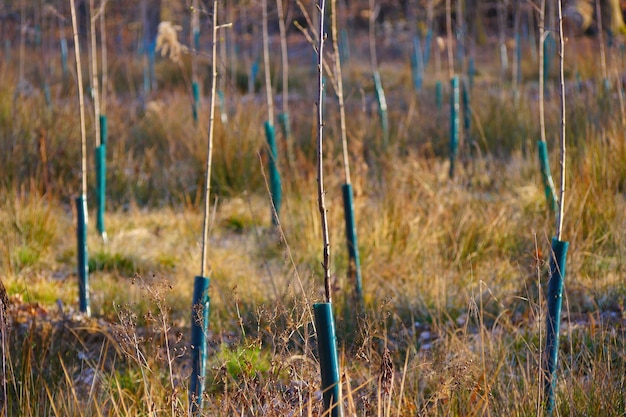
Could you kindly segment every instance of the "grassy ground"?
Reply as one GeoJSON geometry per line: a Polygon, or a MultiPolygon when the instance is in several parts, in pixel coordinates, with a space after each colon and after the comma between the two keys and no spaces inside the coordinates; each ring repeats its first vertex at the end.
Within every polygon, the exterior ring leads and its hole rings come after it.
{"type": "MultiPolygon", "coordinates": [[[[456,179],[447,179],[448,108],[435,108],[433,73],[428,73],[424,92],[412,92],[408,60],[383,63],[381,70],[390,108],[391,142],[384,149],[370,78],[365,66],[351,62],[346,68],[348,125],[366,309],[358,315],[352,301],[353,284],[348,280],[341,189],[343,181],[336,105],[328,92],[326,170],[335,300],[345,411],[350,415],[541,415],[543,388],[540,366],[545,342],[544,292],[554,215],[547,210],[535,150],[539,133],[535,63],[528,57],[521,94],[515,99],[508,84],[497,84],[498,68],[484,58],[472,95],[473,125],[463,145],[456,179]],[[387,351],[395,372],[382,378],[387,351]]],[[[170,80],[143,105],[120,87],[111,94],[109,114],[107,245],[102,243],[90,222],[89,257],[93,319],[77,314],[75,214],[70,201],[78,188],[79,129],[72,82],[52,81],[53,104],[48,108],[37,85],[29,95],[19,90],[14,66],[2,62],[0,93],[0,275],[11,300],[3,366],[6,378],[5,405],[9,415],[43,416],[134,415],[185,415],[190,371],[189,335],[192,282],[200,267],[202,173],[206,152],[206,116],[195,128],[184,82],[170,62],[159,61],[156,75],[170,80]]],[[[310,306],[322,299],[320,222],[316,199],[313,98],[307,65],[293,68],[294,99],[291,113],[297,156],[292,172],[281,159],[284,201],[279,232],[272,226],[265,179],[264,106],[258,98],[238,94],[234,82],[227,82],[228,124],[217,123],[213,188],[215,192],[209,252],[211,299],[206,415],[321,415],[320,373],[310,306]]],[[[557,415],[616,416],[626,414],[625,260],[626,252],[626,146],[617,91],[602,91],[596,78],[590,78],[584,87],[568,86],[568,185],[563,236],[569,243],[557,400],[557,415]]],[[[559,101],[554,91],[547,104],[548,148],[556,151],[559,101]]],[[[593,75],[588,48],[581,47],[567,70],[593,75]]],[[[141,69],[126,65],[128,80],[140,79],[141,69]]],[[[550,154],[554,174],[559,154],[550,154]]]]}

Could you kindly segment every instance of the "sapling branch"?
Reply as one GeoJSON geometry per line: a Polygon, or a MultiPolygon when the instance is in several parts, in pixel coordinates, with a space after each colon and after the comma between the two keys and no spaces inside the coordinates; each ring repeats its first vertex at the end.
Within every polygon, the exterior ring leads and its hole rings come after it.
{"type": "Polygon", "coordinates": [[[90,41],[89,56],[91,60],[91,66],[90,64],[92,82],[91,80],[92,97],[94,105],[94,115],[95,143],[96,147],[99,147],[101,143],[100,126],[100,105],[99,94],[98,71],[97,46],[96,31],[96,23],[97,17],[96,17],[94,0],[89,0],[90,22],[90,41]]]}
{"type": "Polygon", "coordinates": [[[333,47],[335,66],[335,73],[336,85],[335,91],[339,102],[340,120],[340,126],[342,145],[343,162],[344,166],[345,182],[347,184],[351,184],[351,180],[348,150],[344,100],[340,54],[338,44],[337,21],[337,0],[331,0],[331,24],[333,47]]]}
{"type": "Polygon", "coordinates": [[[323,48],[325,39],[324,30],[324,18],[325,0],[320,0],[319,5],[320,19],[319,17],[318,44],[317,50],[318,54],[317,66],[318,66],[317,81],[318,85],[317,108],[317,171],[318,193],[318,201],[321,220],[323,244],[323,258],[324,282],[326,302],[331,303],[332,301],[330,275],[330,242],[329,237],[327,213],[325,201],[325,196],[323,176],[323,129],[324,125],[323,118],[323,91],[324,87],[323,80],[323,66],[324,62],[323,55],[323,48]]]}
{"type": "Polygon", "coordinates": [[[564,198],[566,186],[566,107],[565,86],[564,63],[564,47],[565,45],[563,29],[563,24],[562,1],[558,0],[559,37],[560,85],[561,99],[560,142],[561,153],[560,158],[561,177],[560,180],[559,208],[557,219],[556,230],[556,237],[560,242],[562,239],[562,235],[564,208],[564,198]]]}
{"type": "Polygon", "coordinates": [[[81,135],[81,195],[86,199],[87,191],[87,162],[86,139],[85,123],[84,102],[82,78],[82,69],[80,56],[79,35],[77,27],[77,23],[75,7],[75,0],[70,0],[71,13],[73,33],[74,41],[77,78],[77,84],[79,104],[80,127],[81,135]]]}
{"type": "Polygon", "coordinates": [[[267,0],[262,0],[262,6],[263,10],[262,13],[263,17],[262,21],[263,39],[263,49],[264,67],[265,77],[266,95],[266,99],[268,110],[268,122],[272,127],[274,124],[274,109],[272,88],[271,81],[269,54],[269,44],[268,23],[267,4],[267,0]]]}
{"type": "Polygon", "coordinates": [[[210,110],[208,137],[208,149],[205,174],[205,185],[204,208],[201,269],[201,276],[206,277],[207,265],[207,253],[209,228],[211,171],[212,165],[212,152],[213,144],[214,126],[217,78],[217,65],[215,65],[215,59],[217,55],[217,43],[218,19],[217,0],[214,1],[213,16],[212,47],[212,58],[213,58],[211,87],[210,110]]]}

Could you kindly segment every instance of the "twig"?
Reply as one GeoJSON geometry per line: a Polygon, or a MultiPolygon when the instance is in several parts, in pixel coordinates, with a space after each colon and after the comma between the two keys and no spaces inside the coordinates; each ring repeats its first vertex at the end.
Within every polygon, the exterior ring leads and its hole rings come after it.
{"type": "Polygon", "coordinates": [[[217,32],[218,28],[217,23],[217,0],[215,0],[213,12],[213,26],[212,49],[213,64],[212,67],[213,71],[212,80],[210,106],[209,129],[208,134],[208,151],[206,164],[205,179],[204,217],[203,222],[202,256],[201,261],[201,276],[206,277],[207,262],[206,258],[207,252],[209,228],[210,200],[210,186],[211,178],[212,156],[214,129],[215,103],[216,93],[217,66],[215,61],[217,46],[217,32]]]}
{"type": "Polygon", "coordinates": [[[79,105],[81,140],[81,193],[84,198],[87,194],[87,180],[86,176],[87,170],[86,133],[85,128],[84,99],[83,95],[82,70],[80,56],[79,38],[74,0],[70,0],[72,24],[73,31],[77,77],[77,82],[79,105]]]}
{"type": "Polygon", "coordinates": [[[98,71],[97,46],[96,31],[96,20],[94,17],[94,11],[95,7],[94,0],[89,0],[90,24],[90,49],[89,47],[90,67],[92,80],[91,84],[92,92],[92,98],[94,105],[94,118],[95,140],[95,146],[98,147],[101,145],[100,122],[100,105],[99,94],[98,71]]]}
{"type": "Polygon", "coordinates": [[[559,212],[557,217],[556,232],[556,237],[559,241],[562,240],[562,235],[564,208],[564,197],[566,186],[566,141],[566,106],[565,87],[564,64],[564,47],[563,24],[562,1],[558,0],[559,38],[560,79],[561,101],[561,123],[560,140],[561,150],[560,163],[561,171],[559,205],[559,212]]]}
{"type": "Polygon", "coordinates": [[[323,126],[324,128],[322,103],[323,99],[323,73],[324,75],[323,66],[324,62],[323,55],[323,48],[325,39],[324,32],[324,20],[325,0],[319,0],[319,13],[320,11],[318,38],[318,75],[317,120],[318,127],[317,132],[317,140],[318,156],[317,165],[318,199],[322,230],[323,246],[323,256],[324,282],[326,302],[331,303],[332,301],[330,275],[330,246],[327,213],[325,202],[325,195],[323,179],[323,126]]]}
{"type": "Polygon", "coordinates": [[[337,22],[337,8],[336,6],[337,0],[331,0],[331,26],[335,65],[335,70],[336,86],[335,91],[339,102],[340,120],[340,125],[342,145],[343,161],[344,165],[345,183],[350,185],[351,181],[347,137],[347,133],[345,117],[345,109],[343,91],[342,75],[341,66],[340,53],[338,45],[337,22]]]}
{"type": "Polygon", "coordinates": [[[268,122],[272,127],[274,124],[274,109],[270,70],[269,51],[268,19],[267,10],[267,0],[262,0],[263,16],[262,20],[263,38],[263,52],[265,76],[266,94],[266,98],[268,109],[268,122]]]}

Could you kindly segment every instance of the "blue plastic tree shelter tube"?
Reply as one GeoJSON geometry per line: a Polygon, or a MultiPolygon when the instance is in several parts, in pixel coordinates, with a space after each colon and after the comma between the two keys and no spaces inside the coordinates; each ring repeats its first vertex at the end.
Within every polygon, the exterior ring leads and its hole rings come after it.
{"type": "Polygon", "coordinates": [[[456,159],[458,154],[459,134],[459,112],[460,108],[459,101],[459,80],[458,76],[454,76],[451,80],[450,110],[450,137],[449,148],[450,168],[449,175],[451,179],[454,178],[455,172],[456,159]]]}
{"type": "Polygon", "coordinates": [[[197,82],[193,80],[192,85],[192,94],[193,98],[192,107],[192,113],[194,122],[197,126],[198,119],[198,115],[199,95],[199,87],[197,82]]]}
{"type": "Polygon", "coordinates": [[[252,64],[250,70],[250,77],[248,83],[248,93],[252,95],[255,91],[255,86],[256,80],[259,70],[259,58],[257,58],[252,64]]]}
{"type": "Polygon", "coordinates": [[[430,56],[431,43],[432,37],[432,30],[428,29],[425,40],[424,51],[423,61],[424,63],[424,68],[426,68],[428,64],[430,56]]]}
{"type": "Polygon", "coordinates": [[[469,90],[467,81],[464,80],[462,84],[462,95],[463,117],[463,129],[465,138],[469,138],[470,134],[471,122],[472,110],[471,112],[470,97],[469,90]]]}
{"type": "Polygon", "coordinates": [[[190,380],[189,396],[190,412],[192,416],[200,415],[202,410],[203,396],[205,388],[207,353],[207,337],[210,309],[210,298],[208,293],[210,284],[210,279],[202,276],[196,276],[194,282],[191,323],[191,341],[192,363],[192,372],[190,380]]]}
{"type": "Polygon", "coordinates": [[[77,213],[77,263],[79,299],[79,310],[89,316],[91,315],[89,291],[89,276],[88,261],[87,238],[87,230],[88,218],[87,201],[86,196],[83,195],[75,198],[75,202],[77,213]]]}
{"type": "Polygon", "coordinates": [[[557,208],[558,201],[553,180],[550,169],[547,147],[546,143],[541,140],[537,142],[538,154],[543,185],[547,203],[550,211],[555,212],[557,208]]]}
{"type": "Polygon", "coordinates": [[[555,52],[556,46],[555,41],[553,36],[548,32],[545,38],[544,43],[544,59],[543,63],[544,69],[544,82],[547,82],[549,75],[550,70],[552,66],[552,59],[555,52]]]}
{"type": "Polygon", "coordinates": [[[413,39],[413,52],[411,61],[413,81],[415,91],[418,92],[422,90],[424,68],[420,37],[416,35],[413,39]]]}
{"type": "Polygon", "coordinates": [[[337,351],[337,344],[334,320],[331,303],[318,303],[313,305],[316,330],[321,373],[323,398],[325,414],[334,417],[339,417],[343,416],[341,393],[339,365],[337,351]]]}
{"type": "Polygon", "coordinates": [[[473,56],[470,56],[468,60],[468,72],[469,86],[470,92],[473,88],[474,84],[474,80],[476,72],[475,65],[475,61],[473,56]]]}
{"type": "Polygon", "coordinates": [[[95,152],[96,180],[96,202],[97,206],[96,225],[96,229],[106,243],[107,238],[105,226],[106,194],[106,148],[108,132],[107,119],[106,115],[100,115],[100,128],[101,142],[100,146],[96,147],[95,152]]]}
{"type": "Polygon", "coordinates": [[[63,36],[60,41],[61,49],[61,56],[62,72],[64,79],[67,75],[68,71],[67,54],[68,55],[67,41],[65,37],[63,36]]]}
{"type": "Polygon", "coordinates": [[[218,89],[217,94],[219,104],[221,121],[224,125],[228,123],[228,115],[226,107],[224,95],[223,91],[219,90],[218,89]]]}
{"type": "Polygon", "coordinates": [[[560,241],[555,236],[552,240],[552,253],[550,259],[550,279],[548,285],[547,303],[548,311],[548,315],[546,321],[547,328],[544,367],[544,388],[547,414],[551,415],[555,405],[554,398],[555,394],[559,341],[560,319],[562,305],[563,289],[563,284],[566,273],[566,259],[569,243],[564,241],[560,241]]]}
{"type": "Polygon", "coordinates": [[[350,54],[348,34],[347,30],[343,27],[340,31],[339,46],[340,44],[340,59],[343,66],[348,63],[350,58],[350,54]]]}
{"type": "Polygon", "coordinates": [[[383,146],[386,150],[389,140],[388,111],[387,110],[387,104],[384,91],[382,84],[380,75],[378,71],[373,72],[373,78],[374,80],[376,97],[378,104],[379,114],[383,136],[383,146]]]}
{"type": "Polygon", "coordinates": [[[47,108],[50,109],[52,105],[51,99],[51,95],[49,86],[47,82],[44,82],[43,86],[44,96],[47,108]]]}
{"type": "Polygon", "coordinates": [[[295,165],[295,157],[293,147],[293,140],[291,131],[291,127],[289,113],[284,112],[279,114],[278,115],[278,121],[281,128],[282,133],[285,144],[286,153],[287,161],[287,167],[293,175],[293,169],[295,165]]]}
{"type": "Polygon", "coordinates": [[[354,207],[353,190],[351,184],[346,183],[342,187],[343,200],[344,204],[345,222],[346,234],[349,258],[349,276],[350,278],[354,277],[355,292],[355,296],[360,306],[363,302],[362,287],[362,281],[360,261],[358,246],[357,234],[354,207]]]}
{"type": "Polygon", "coordinates": [[[5,59],[5,63],[8,64],[11,62],[11,41],[8,39],[6,39],[4,45],[4,51],[5,59]]]}
{"type": "Polygon", "coordinates": [[[269,153],[268,169],[269,173],[269,182],[272,202],[273,206],[272,215],[272,221],[274,225],[278,225],[282,198],[281,181],[278,166],[278,153],[276,144],[274,127],[268,120],[264,124],[267,143],[268,143],[269,153]]]}
{"type": "Polygon", "coordinates": [[[521,37],[519,31],[515,36],[516,63],[516,82],[518,86],[521,86],[522,76],[522,56],[521,37]]]}
{"type": "Polygon", "coordinates": [[[435,85],[435,89],[436,103],[437,109],[440,110],[443,108],[443,85],[441,81],[437,81],[435,85]]]}

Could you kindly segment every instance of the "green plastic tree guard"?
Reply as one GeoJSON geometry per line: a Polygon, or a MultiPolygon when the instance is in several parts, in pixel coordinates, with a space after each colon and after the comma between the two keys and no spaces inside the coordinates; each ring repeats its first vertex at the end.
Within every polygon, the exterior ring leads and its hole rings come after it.
{"type": "Polygon", "coordinates": [[[350,54],[348,34],[347,30],[343,27],[340,31],[340,40],[339,38],[340,44],[340,60],[343,65],[347,64],[350,58],[350,54]]]}
{"type": "Polygon", "coordinates": [[[471,111],[470,98],[469,89],[465,80],[462,84],[462,94],[463,116],[463,126],[464,130],[465,138],[469,138],[470,134],[472,112],[471,111]]]}
{"type": "Polygon", "coordinates": [[[190,412],[192,416],[200,415],[202,410],[203,396],[205,385],[207,354],[207,336],[210,310],[210,298],[208,293],[210,284],[210,279],[202,276],[196,276],[194,282],[191,323],[191,341],[192,363],[192,372],[190,380],[189,396],[190,412]]]}
{"type": "Polygon", "coordinates": [[[436,101],[437,109],[440,110],[443,108],[443,86],[441,81],[437,81],[435,85],[435,89],[436,101]]]}
{"type": "Polygon", "coordinates": [[[413,37],[413,53],[411,57],[412,77],[415,91],[417,92],[421,91],[423,82],[423,75],[424,69],[422,52],[421,45],[421,38],[417,35],[413,37]]]}
{"type": "Polygon", "coordinates": [[[86,196],[83,195],[75,198],[75,202],[77,213],[77,250],[79,301],[79,310],[89,316],[91,315],[90,305],[89,288],[88,250],[87,249],[87,230],[88,218],[87,201],[86,196]]]}
{"type": "Polygon", "coordinates": [[[354,209],[353,194],[352,184],[347,183],[342,186],[342,190],[344,206],[345,220],[346,234],[350,264],[349,269],[349,277],[354,277],[355,289],[355,296],[360,306],[363,302],[362,289],[362,280],[359,254],[357,238],[357,233],[354,209]]]}
{"type": "Polygon", "coordinates": [[[107,117],[101,114],[100,119],[101,145],[95,148],[96,185],[96,202],[97,206],[96,223],[96,228],[101,237],[106,241],[105,215],[106,205],[106,145],[108,132],[107,123],[107,117]]]}
{"type": "Polygon", "coordinates": [[[475,61],[474,59],[471,55],[468,60],[468,72],[469,86],[470,92],[473,88],[474,84],[474,80],[476,72],[475,65],[475,61]]]}
{"type": "Polygon", "coordinates": [[[381,123],[381,127],[383,132],[383,146],[386,150],[389,140],[388,116],[387,105],[385,95],[380,75],[378,71],[373,72],[373,77],[375,86],[376,98],[378,103],[379,115],[381,123]]]}
{"type": "Polygon", "coordinates": [[[425,40],[424,51],[424,55],[423,60],[424,64],[424,68],[427,67],[429,61],[431,45],[432,37],[432,30],[428,29],[425,40]]]}
{"type": "Polygon", "coordinates": [[[278,114],[278,121],[282,131],[283,139],[285,142],[285,147],[287,155],[287,165],[291,173],[293,172],[293,168],[295,163],[295,158],[293,146],[293,140],[291,136],[291,126],[289,114],[290,113],[285,112],[278,114]]]}
{"type": "Polygon", "coordinates": [[[198,114],[199,92],[199,87],[197,82],[193,80],[192,85],[192,92],[193,96],[192,111],[194,123],[197,124],[198,120],[198,114]]]}
{"type": "Polygon", "coordinates": [[[563,284],[566,273],[566,259],[569,243],[564,241],[560,241],[555,236],[552,240],[552,253],[550,259],[550,279],[548,284],[547,305],[548,307],[546,339],[544,370],[545,383],[544,388],[546,403],[546,412],[551,416],[555,403],[554,399],[556,383],[556,372],[558,357],[560,318],[562,305],[563,289],[563,284]]]}
{"type": "Polygon", "coordinates": [[[323,398],[325,414],[334,417],[341,417],[343,414],[342,403],[340,393],[340,377],[335,327],[331,303],[318,303],[313,305],[315,322],[317,333],[317,339],[321,372],[323,398]]]}
{"type": "Polygon", "coordinates": [[[455,171],[456,159],[458,154],[459,134],[459,84],[459,79],[457,75],[451,79],[450,113],[450,137],[449,148],[450,168],[449,175],[451,179],[455,177],[455,171]]]}
{"type": "Polygon", "coordinates": [[[225,125],[228,123],[228,115],[226,107],[224,95],[223,91],[219,90],[217,92],[218,100],[220,111],[221,122],[225,125]]]}
{"type": "Polygon", "coordinates": [[[67,39],[63,36],[60,41],[61,49],[61,58],[62,70],[63,77],[64,79],[67,75],[68,71],[67,54],[68,56],[67,39]]]}
{"type": "Polygon", "coordinates": [[[8,65],[11,61],[11,42],[8,38],[7,40],[6,38],[4,46],[5,57],[5,61],[8,65]]]}
{"type": "Polygon", "coordinates": [[[541,140],[537,142],[538,154],[544,190],[548,206],[551,211],[556,212],[558,201],[553,180],[551,174],[546,143],[541,140]]]}
{"type": "Polygon", "coordinates": [[[272,202],[274,210],[272,210],[272,221],[274,225],[278,224],[282,199],[281,181],[278,166],[278,153],[276,144],[274,127],[268,120],[264,124],[266,137],[269,149],[269,182],[272,202]]]}

